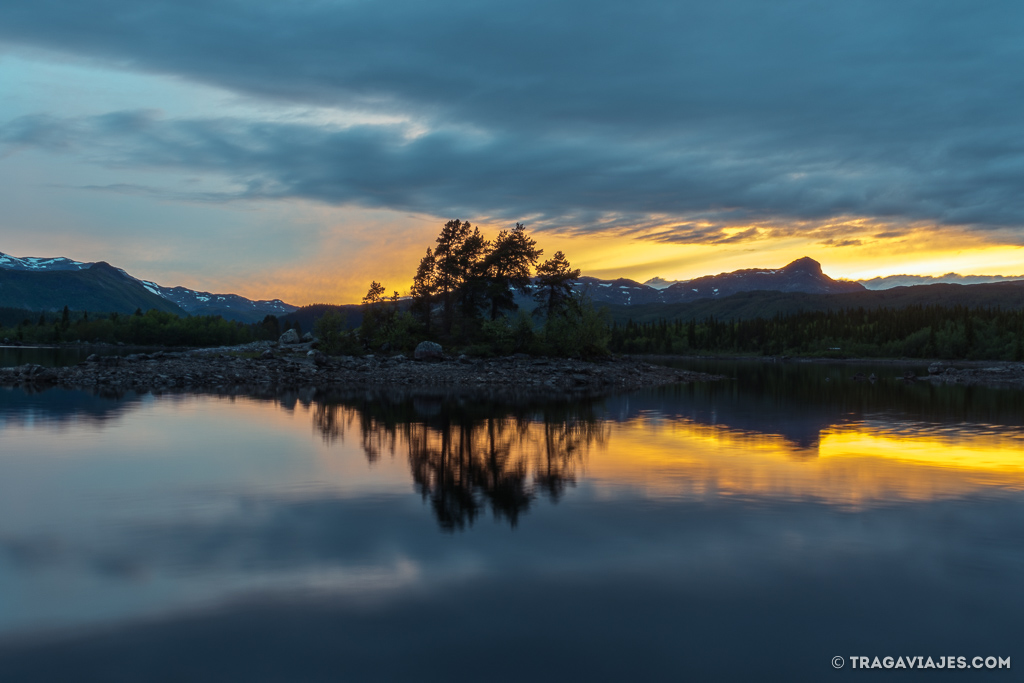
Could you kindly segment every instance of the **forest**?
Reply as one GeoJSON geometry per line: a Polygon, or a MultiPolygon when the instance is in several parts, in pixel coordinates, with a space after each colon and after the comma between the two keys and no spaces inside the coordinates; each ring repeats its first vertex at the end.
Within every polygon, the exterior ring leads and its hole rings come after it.
{"type": "Polygon", "coordinates": [[[780,314],[770,317],[723,321],[715,318],[663,320],[657,322],[612,324],[609,348],[616,353],[666,354],[691,354],[782,355],[844,358],[857,357],[1024,360],[1024,310],[1004,310],[997,307],[974,308],[937,305],[912,305],[904,308],[860,308],[780,314]]]}

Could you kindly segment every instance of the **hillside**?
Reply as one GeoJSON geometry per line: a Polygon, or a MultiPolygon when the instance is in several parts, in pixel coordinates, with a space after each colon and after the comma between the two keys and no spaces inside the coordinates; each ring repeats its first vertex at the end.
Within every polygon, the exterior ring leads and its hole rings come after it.
{"type": "Polygon", "coordinates": [[[612,320],[623,323],[631,319],[635,322],[651,322],[663,319],[702,320],[710,316],[719,320],[765,318],[805,311],[821,311],[863,307],[869,309],[886,307],[896,309],[914,305],[933,305],[1000,308],[1008,310],[1024,309],[1024,281],[969,285],[940,284],[899,287],[886,290],[866,290],[841,294],[812,294],[799,292],[757,291],[740,292],[721,299],[704,299],[680,304],[606,305],[612,320]]]}
{"type": "Polygon", "coordinates": [[[148,290],[137,280],[104,262],[98,262],[80,270],[20,270],[0,268],[0,307],[41,311],[55,311],[67,306],[72,310],[106,312],[131,313],[140,308],[144,311],[154,309],[181,315],[186,314],[179,306],[148,290]]]}
{"type": "Polygon", "coordinates": [[[582,276],[576,283],[577,291],[586,293],[595,303],[639,307],[652,304],[671,305],[706,300],[722,300],[740,292],[765,291],[830,295],[866,291],[860,283],[832,279],[823,272],[820,263],[808,257],[802,257],[779,269],[746,269],[671,283],[657,278],[644,284],[624,278],[611,281],[582,276]]]}
{"type": "MultiPolygon", "coordinates": [[[[298,308],[278,299],[268,300],[251,300],[235,294],[223,294],[194,290],[183,287],[165,287],[151,281],[136,278],[123,269],[112,268],[125,277],[135,282],[150,293],[170,302],[175,308],[151,306],[157,308],[201,316],[220,316],[227,320],[249,323],[258,322],[268,315],[280,316],[294,311],[298,308]]],[[[45,278],[38,280],[34,278],[55,272],[86,271],[99,264],[77,261],[63,257],[16,257],[0,252],[0,273],[19,272],[25,277],[17,281],[18,296],[21,300],[29,302],[39,300],[35,289],[46,290],[52,280],[45,278]]],[[[104,311],[117,309],[115,300],[108,303],[101,298],[93,301],[95,305],[91,310],[104,311]]],[[[31,310],[46,310],[36,308],[31,310]]]]}

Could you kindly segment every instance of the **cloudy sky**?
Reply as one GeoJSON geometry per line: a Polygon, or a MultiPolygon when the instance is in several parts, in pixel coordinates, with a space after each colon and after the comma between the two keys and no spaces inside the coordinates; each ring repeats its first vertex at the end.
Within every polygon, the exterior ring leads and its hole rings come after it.
{"type": "Polygon", "coordinates": [[[1024,6],[1011,1],[772,0],[575,1],[245,0],[3,0],[0,17],[0,252],[107,261],[156,282],[304,303],[356,301],[372,278],[406,290],[417,261],[447,218],[471,219],[489,233],[525,221],[549,255],[560,248],[591,276],[674,279],[755,266],[776,267],[808,254],[834,276],[865,278],[895,274],[1021,274],[1024,265],[1024,6]]]}

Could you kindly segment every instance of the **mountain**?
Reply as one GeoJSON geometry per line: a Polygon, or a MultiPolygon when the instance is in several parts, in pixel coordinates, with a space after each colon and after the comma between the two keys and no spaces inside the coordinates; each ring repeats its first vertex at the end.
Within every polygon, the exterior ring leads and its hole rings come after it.
{"type": "Polygon", "coordinates": [[[191,315],[219,315],[228,320],[234,320],[242,322],[256,322],[268,315],[280,316],[296,311],[298,307],[285,303],[279,299],[267,300],[251,300],[235,294],[221,294],[192,290],[182,287],[163,287],[149,281],[140,281],[146,288],[167,300],[173,302],[191,315]]]}
{"type": "Polygon", "coordinates": [[[0,306],[36,311],[59,310],[66,306],[73,310],[131,313],[140,308],[145,311],[153,308],[180,315],[185,313],[178,305],[150,291],[137,280],[105,262],[82,264],[82,268],[49,270],[45,268],[0,268],[0,306]]]}
{"type": "MultiPolygon", "coordinates": [[[[98,265],[114,270],[135,283],[149,294],[162,299],[163,303],[156,305],[149,299],[149,305],[132,306],[129,312],[134,311],[136,307],[166,310],[181,314],[204,315],[219,315],[226,319],[244,322],[256,322],[268,315],[280,316],[298,309],[278,299],[253,301],[235,294],[221,294],[192,290],[182,287],[165,287],[151,281],[138,279],[121,269],[112,267],[104,262],[94,263],[81,262],[63,257],[44,258],[34,257],[16,257],[0,252],[0,278],[15,273],[30,276],[60,272],[82,272],[91,270],[98,265]]],[[[128,299],[114,295],[106,305],[102,296],[93,296],[88,299],[93,305],[79,307],[68,301],[53,304],[56,298],[47,298],[44,292],[31,293],[32,288],[48,288],[54,280],[37,281],[14,278],[18,281],[18,295],[13,295],[0,288],[0,305],[35,310],[60,310],[65,304],[74,310],[123,311],[123,302],[135,296],[137,292],[124,292],[128,299]],[[52,305],[40,306],[24,306],[5,303],[9,301],[48,301],[52,305]]],[[[62,296],[63,289],[51,293],[55,297],[62,296]]]]}
{"type": "Polygon", "coordinates": [[[83,270],[94,264],[75,261],[64,257],[46,258],[29,257],[21,258],[11,256],[0,252],[0,268],[22,271],[37,271],[46,270],[50,271],[63,270],[83,270]]]}
{"type": "Polygon", "coordinates": [[[895,287],[945,283],[966,285],[1024,280],[1024,275],[1012,276],[995,275],[991,276],[981,275],[970,275],[964,276],[953,272],[940,276],[894,275],[857,281],[868,289],[873,290],[889,289],[895,287]]]}
{"type": "Polygon", "coordinates": [[[718,299],[706,298],[688,302],[668,304],[646,304],[637,306],[607,305],[611,319],[622,324],[629,320],[636,322],[652,322],[664,319],[702,320],[711,317],[720,320],[771,318],[777,315],[787,315],[803,311],[807,312],[863,308],[872,309],[884,307],[898,309],[919,305],[962,306],[966,308],[1000,308],[1004,310],[1024,310],[1024,280],[970,285],[946,284],[921,285],[880,290],[865,290],[834,294],[770,291],[752,291],[740,292],[718,299]]]}
{"type": "Polygon", "coordinates": [[[644,282],[643,284],[650,287],[661,290],[679,282],[678,280],[666,280],[660,277],[654,277],[644,282]]]}
{"type": "Polygon", "coordinates": [[[758,291],[816,294],[839,294],[865,291],[865,287],[860,283],[834,280],[823,273],[820,263],[808,257],[796,260],[780,269],[748,269],[696,278],[691,280],[670,282],[657,277],[643,284],[632,280],[622,279],[608,281],[584,276],[576,282],[577,289],[586,292],[595,303],[630,306],[653,304],[677,304],[706,299],[722,299],[741,292],[758,291]]]}

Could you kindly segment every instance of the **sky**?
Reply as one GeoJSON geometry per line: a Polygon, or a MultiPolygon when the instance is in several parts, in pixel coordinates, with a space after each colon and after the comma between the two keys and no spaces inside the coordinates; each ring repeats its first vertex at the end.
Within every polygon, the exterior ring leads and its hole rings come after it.
{"type": "Polygon", "coordinates": [[[833,277],[864,279],[893,275],[1024,274],[1024,5],[1006,0],[980,2],[861,0],[576,1],[242,0],[3,0],[0,17],[0,251],[18,256],[64,256],[85,261],[104,260],[160,284],[306,303],[358,301],[372,279],[405,293],[420,258],[447,219],[470,220],[489,236],[523,221],[549,257],[560,248],[585,274],[601,277],[680,279],[750,267],[779,267],[801,256],[812,256],[833,277]]]}

